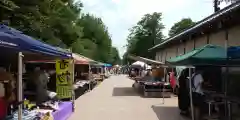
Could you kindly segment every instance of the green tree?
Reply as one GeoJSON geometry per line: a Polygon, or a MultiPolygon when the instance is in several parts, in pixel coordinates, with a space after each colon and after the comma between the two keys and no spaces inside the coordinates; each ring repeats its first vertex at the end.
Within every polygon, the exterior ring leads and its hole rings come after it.
{"type": "Polygon", "coordinates": [[[9,0],[1,0],[0,3],[0,8],[3,9],[12,10],[16,8],[18,8],[18,7],[13,1],[9,0]]]}
{"type": "Polygon", "coordinates": [[[5,16],[0,19],[3,20],[9,20],[9,25],[19,30],[24,32],[26,34],[49,43],[56,45],[62,43],[69,47],[74,41],[81,37],[82,33],[80,28],[79,27],[74,25],[74,23],[79,17],[82,6],[82,4],[80,3],[74,3],[70,0],[66,2],[61,0],[31,0],[33,1],[25,0],[12,0],[12,1],[17,7],[14,9],[10,11],[5,11],[4,15],[5,16]]]}
{"type": "Polygon", "coordinates": [[[83,5],[81,2],[74,2],[74,0],[12,0],[0,0],[0,21],[9,21],[10,26],[19,30],[28,35],[52,45],[64,48],[72,48],[73,52],[79,53],[83,55],[102,62],[112,62],[112,47],[111,38],[108,32],[107,28],[101,19],[89,14],[82,14],[81,12],[83,5]]]}
{"type": "MultiPolygon", "coordinates": [[[[92,53],[92,59],[108,63],[112,61],[110,61],[111,53],[111,38],[108,32],[107,28],[101,19],[89,14],[85,14],[81,16],[81,17],[77,22],[76,24],[83,27],[83,30],[84,34],[82,38],[85,39],[87,39],[91,41],[91,44],[95,44],[96,46],[96,47],[91,49],[92,53]]],[[[83,55],[88,55],[85,53],[83,53],[83,55]]],[[[90,49],[89,50],[90,52],[90,49]]]]}
{"type": "Polygon", "coordinates": [[[175,23],[171,28],[168,35],[171,37],[181,32],[194,25],[196,23],[194,22],[189,18],[184,18],[182,19],[178,22],[175,23]]]}
{"type": "Polygon", "coordinates": [[[127,51],[123,57],[123,62],[124,60],[126,65],[126,63],[127,55],[132,54],[139,56],[146,57],[152,59],[153,59],[155,55],[153,53],[149,53],[148,50],[150,48],[159,43],[163,40],[164,36],[163,37],[162,31],[164,28],[164,26],[161,21],[162,19],[162,14],[160,13],[155,12],[153,13],[144,15],[141,19],[137,24],[136,26],[132,27],[132,29],[130,29],[130,34],[128,35],[127,42],[127,51]]]}
{"type": "Polygon", "coordinates": [[[97,50],[97,45],[95,43],[88,39],[80,39],[82,40],[77,40],[74,44],[73,42],[72,49],[74,53],[78,53],[82,55],[90,58],[94,58],[95,50],[97,50]]]}
{"type": "Polygon", "coordinates": [[[120,58],[119,53],[116,47],[111,47],[111,58],[109,63],[113,65],[118,64],[120,64],[121,63],[121,59],[120,58]]]}

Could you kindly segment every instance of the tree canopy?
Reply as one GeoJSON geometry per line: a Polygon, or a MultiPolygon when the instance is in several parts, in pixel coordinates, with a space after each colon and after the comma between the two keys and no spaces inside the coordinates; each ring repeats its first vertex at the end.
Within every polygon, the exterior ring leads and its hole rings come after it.
{"type": "Polygon", "coordinates": [[[195,22],[194,22],[189,18],[185,18],[181,19],[178,23],[177,21],[171,28],[168,35],[170,36],[168,37],[171,37],[185,30],[195,24],[195,22]]]}
{"type": "Polygon", "coordinates": [[[125,64],[128,60],[126,55],[131,54],[148,58],[153,59],[155,55],[156,54],[150,53],[149,54],[148,49],[159,43],[163,40],[164,36],[163,37],[162,31],[164,28],[164,26],[161,21],[162,19],[162,14],[160,13],[155,12],[153,13],[144,15],[138,23],[129,30],[130,34],[128,35],[127,42],[127,50],[123,57],[123,61],[125,64]]]}
{"type": "Polygon", "coordinates": [[[118,53],[117,48],[112,53],[112,45],[111,38],[109,34],[106,26],[101,19],[92,15],[82,13],[83,4],[80,2],[74,2],[74,0],[0,0],[0,22],[7,21],[8,25],[19,30],[28,35],[52,45],[59,47],[66,48],[72,48],[73,52],[75,52],[99,61],[108,63],[110,62],[114,63],[115,58],[118,53]]]}

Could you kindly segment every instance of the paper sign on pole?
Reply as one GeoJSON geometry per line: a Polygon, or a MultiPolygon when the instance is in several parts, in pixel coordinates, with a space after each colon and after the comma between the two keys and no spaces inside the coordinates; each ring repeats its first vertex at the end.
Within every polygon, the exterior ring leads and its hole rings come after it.
{"type": "Polygon", "coordinates": [[[71,67],[73,67],[72,63],[73,65],[73,60],[71,59],[66,59],[64,60],[56,60],[56,90],[58,98],[62,99],[65,98],[71,98],[72,96],[72,91],[73,75],[73,68],[71,67]]]}

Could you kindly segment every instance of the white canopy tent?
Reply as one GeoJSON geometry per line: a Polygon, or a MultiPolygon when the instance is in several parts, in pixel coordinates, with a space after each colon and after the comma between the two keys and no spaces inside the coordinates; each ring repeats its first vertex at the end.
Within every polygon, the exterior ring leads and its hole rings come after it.
{"type": "Polygon", "coordinates": [[[140,56],[128,55],[128,59],[129,58],[133,60],[140,61],[146,64],[146,63],[149,64],[162,65],[164,65],[164,63],[159,61],[152,60],[147,58],[141,57],[140,56]]]}
{"type": "Polygon", "coordinates": [[[134,66],[138,66],[145,67],[147,69],[151,69],[151,66],[145,63],[140,61],[137,61],[131,64],[134,66]]]}

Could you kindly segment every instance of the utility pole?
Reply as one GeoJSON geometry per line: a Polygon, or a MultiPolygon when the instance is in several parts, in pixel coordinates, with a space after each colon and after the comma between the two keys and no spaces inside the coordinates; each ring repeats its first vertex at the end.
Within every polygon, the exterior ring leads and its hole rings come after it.
{"type": "Polygon", "coordinates": [[[215,0],[213,1],[214,5],[214,12],[216,12],[220,10],[219,3],[220,5],[220,1],[219,0],[215,0]]]}
{"type": "Polygon", "coordinates": [[[216,12],[220,10],[220,6],[219,8],[220,3],[225,2],[226,4],[230,4],[228,3],[232,4],[236,2],[239,2],[240,0],[213,0],[214,6],[214,12],[216,12]]]}

